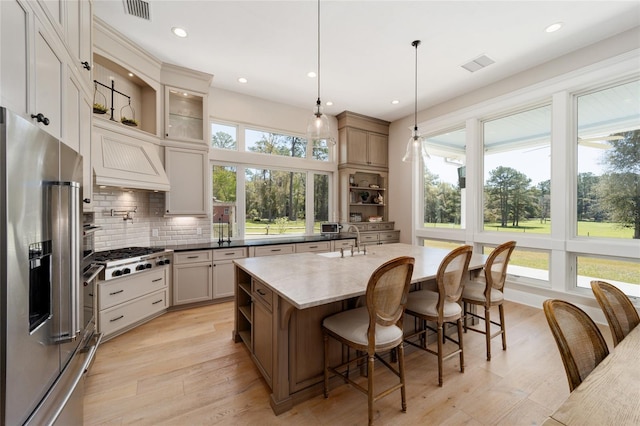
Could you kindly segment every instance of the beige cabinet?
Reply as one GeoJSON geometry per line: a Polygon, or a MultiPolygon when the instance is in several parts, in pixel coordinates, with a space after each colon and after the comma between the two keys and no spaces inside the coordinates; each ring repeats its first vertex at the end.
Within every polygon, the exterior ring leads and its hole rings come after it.
{"type": "Polygon", "coordinates": [[[213,249],[213,299],[225,298],[234,296],[235,292],[234,265],[233,260],[247,257],[247,248],[227,248],[225,249],[213,249]]]}
{"type": "Polygon", "coordinates": [[[302,243],[296,243],[296,253],[313,252],[328,252],[332,251],[331,241],[318,241],[320,242],[302,243]]]}
{"type": "Polygon", "coordinates": [[[277,245],[269,245],[254,247],[250,247],[250,253],[251,257],[256,257],[278,255],[287,254],[291,254],[296,252],[296,244],[279,244],[277,245]]]}
{"type": "MultiPolygon", "coordinates": [[[[394,230],[394,222],[369,223],[353,223],[351,224],[358,228],[360,235],[360,240],[362,245],[373,245],[393,243],[399,242],[400,238],[400,230],[394,230]]],[[[350,235],[355,237],[357,234],[351,231],[350,235]]]]}
{"type": "Polygon", "coordinates": [[[61,131],[62,127],[62,95],[63,57],[57,40],[49,34],[40,20],[36,19],[36,26],[34,56],[35,64],[32,91],[34,98],[34,103],[30,113],[34,123],[58,139],[62,137],[61,131]]]}
{"type": "Polygon", "coordinates": [[[389,122],[365,116],[347,111],[337,115],[338,120],[339,138],[339,165],[347,167],[356,167],[374,170],[388,170],[388,136],[389,122]]]}
{"type": "Polygon", "coordinates": [[[165,138],[174,140],[198,142],[204,142],[204,138],[207,133],[206,125],[208,124],[204,118],[207,117],[205,99],[204,95],[189,91],[184,89],[172,87],[165,87],[165,138]]]}
{"type": "Polygon", "coordinates": [[[201,251],[194,251],[174,253],[173,280],[173,305],[178,305],[212,300],[213,296],[213,285],[212,254],[211,250],[203,250],[201,251]]]}
{"type": "Polygon", "coordinates": [[[93,14],[92,7],[92,2],[87,0],[67,0],[65,3],[65,13],[66,17],[65,36],[67,46],[69,50],[74,68],[82,80],[83,84],[90,88],[92,85],[92,41],[91,32],[93,14]]]}
{"type": "Polygon", "coordinates": [[[28,81],[30,64],[28,42],[30,38],[28,24],[30,16],[29,10],[24,2],[16,0],[0,1],[0,105],[10,109],[20,115],[27,117],[28,107],[28,81]]]}
{"type": "Polygon", "coordinates": [[[208,211],[208,176],[208,151],[170,147],[165,147],[165,166],[170,184],[170,190],[165,196],[166,208],[165,215],[170,216],[206,216],[208,211]]]}
{"type": "Polygon", "coordinates": [[[167,267],[155,268],[151,271],[114,280],[97,282],[97,326],[98,332],[103,333],[107,338],[130,329],[135,326],[164,312],[168,307],[168,275],[171,269],[167,267]]]}

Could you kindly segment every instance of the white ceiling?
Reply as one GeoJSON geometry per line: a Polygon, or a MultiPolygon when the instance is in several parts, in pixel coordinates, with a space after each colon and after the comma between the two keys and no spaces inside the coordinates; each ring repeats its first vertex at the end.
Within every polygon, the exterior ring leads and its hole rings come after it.
{"type": "MultiPolygon", "coordinates": [[[[410,42],[419,38],[422,43],[418,49],[418,110],[423,109],[494,82],[572,51],[640,25],[640,1],[409,1],[323,0],[320,4],[321,100],[334,102],[324,112],[334,115],[347,110],[391,121],[413,114],[415,51],[410,42]],[[474,73],[464,70],[461,65],[484,54],[496,62],[474,73]],[[559,21],[565,24],[555,33],[544,32],[546,26],[559,21]],[[401,101],[396,106],[390,103],[395,99],[401,101]]],[[[317,96],[317,80],[305,75],[317,69],[317,2],[312,0],[282,1],[182,1],[149,0],[150,21],[126,14],[123,0],[94,0],[95,15],[162,61],[213,74],[212,86],[312,110],[317,96]],[[184,39],[176,38],[169,29],[175,26],[183,27],[190,35],[184,39]],[[237,77],[247,77],[248,83],[238,84],[237,77]]]]}

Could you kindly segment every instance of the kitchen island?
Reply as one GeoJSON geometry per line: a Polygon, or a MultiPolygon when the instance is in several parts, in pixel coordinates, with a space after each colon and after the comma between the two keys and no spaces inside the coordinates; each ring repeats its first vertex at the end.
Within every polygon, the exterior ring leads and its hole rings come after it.
{"type": "MultiPolygon", "coordinates": [[[[339,252],[317,254],[311,253],[302,253],[261,258],[250,258],[233,260],[236,266],[235,317],[234,341],[244,342],[251,353],[252,357],[272,391],[270,403],[274,413],[279,414],[290,409],[296,404],[321,393],[323,377],[323,340],[321,326],[322,318],[355,306],[359,297],[364,295],[368,281],[373,271],[384,262],[400,256],[410,256],[416,258],[411,284],[420,285],[434,280],[439,264],[449,251],[399,243],[367,247],[367,254],[345,252],[343,258],[339,252]]],[[[469,271],[475,271],[481,269],[487,256],[474,254],[469,265],[469,271]]],[[[342,351],[338,342],[331,342],[330,355],[334,364],[342,359],[342,351]]]]}

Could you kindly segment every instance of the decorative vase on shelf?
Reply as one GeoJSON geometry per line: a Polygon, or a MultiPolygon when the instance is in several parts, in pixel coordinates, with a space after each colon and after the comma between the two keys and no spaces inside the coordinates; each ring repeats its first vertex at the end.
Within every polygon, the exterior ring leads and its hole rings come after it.
{"type": "Polygon", "coordinates": [[[369,197],[369,193],[365,191],[364,192],[360,192],[359,195],[363,203],[367,202],[367,200],[369,197]]]}

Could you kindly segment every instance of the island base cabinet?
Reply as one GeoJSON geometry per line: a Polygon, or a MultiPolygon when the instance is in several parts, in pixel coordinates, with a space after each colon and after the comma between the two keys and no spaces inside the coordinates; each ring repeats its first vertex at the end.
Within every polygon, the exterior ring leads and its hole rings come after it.
{"type": "Polygon", "coordinates": [[[252,331],[253,353],[256,364],[261,371],[266,381],[270,388],[272,387],[273,361],[273,318],[272,314],[261,302],[255,301],[252,305],[253,326],[252,331]]]}

